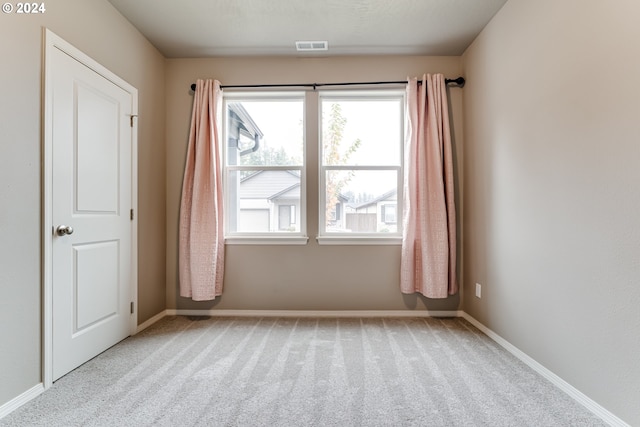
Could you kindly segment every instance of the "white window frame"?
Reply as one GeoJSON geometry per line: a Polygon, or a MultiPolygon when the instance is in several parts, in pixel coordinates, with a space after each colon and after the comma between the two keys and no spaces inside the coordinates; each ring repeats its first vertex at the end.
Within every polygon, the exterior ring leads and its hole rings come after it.
{"type": "Polygon", "coordinates": [[[222,133],[223,185],[225,206],[230,206],[229,176],[230,172],[271,170],[300,171],[300,230],[296,232],[285,231],[257,232],[241,232],[229,230],[229,217],[230,213],[226,208],[224,213],[225,231],[225,243],[232,244],[305,245],[308,240],[306,226],[306,199],[306,171],[307,167],[306,152],[307,143],[306,138],[306,98],[304,92],[252,92],[227,90],[223,92],[222,133]],[[303,143],[302,164],[297,166],[250,166],[228,165],[228,103],[242,101],[280,101],[282,100],[300,101],[302,105],[303,129],[303,143]]]}
{"type": "Polygon", "coordinates": [[[318,194],[319,198],[318,215],[318,231],[317,242],[322,245],[330,244],[339,245],[400,245],[402,241],[402,222],[399,216],[403,210],[404,149],[405,133],[405,116],[406,94],[404,90],[394,89],[368,89],[357,91],[320,91],[318,98],[318,130],[319,134],[318,141],[318,194]],[[322,105],[323,100],[344,100],[348,101],[367,100],[390,100],[388,99],[398,100],[401,106],[399,118],[400,122],[399,148],[400,162],[399,166],[341,165],[324,165],[323,145],[322,105]],[[331,170],[393,171],[397,173],[397,199],[396,203],[397,229],[395,233],[357,233],[331,232],[326,230],[326,173],[331,170]]]}

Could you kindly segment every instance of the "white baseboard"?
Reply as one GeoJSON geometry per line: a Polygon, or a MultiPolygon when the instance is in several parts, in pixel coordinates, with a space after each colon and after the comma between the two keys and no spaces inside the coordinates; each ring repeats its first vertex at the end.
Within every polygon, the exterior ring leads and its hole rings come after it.
{"type": "Polygon", "coordinates": [[[437,317],[461,317],[462,311],[433,311],[423,310],[419,311],[397,310],[322,310],[318,311],[304,310],[194,310],[168,309],[165,314],[170,315],[199,316],[224,317],[306,317],[329,318],[363,318],[367,317],[372,318],[386,318],[437,317]]]}
{"type": "Polygon", "coordinates": [[[616,427],[629,427],[631,426],[620,419],[561,378],[493,331],[465,312],[461,311],[461,316],[472,324],[513,355],[567,394],[584,407],[610,425],[616,427]]]}
{"type": "Polygon", "coordinates": [[[167,316],[167,310],[164,310],[141,324],[137,326],[136,333],[138,333],[142,331],[160,320],[166,316],[167,316]]]}
{"type": "Polygon", "coordinates": [[[1,419],[31,400],[43,393],[45,389],[43,384],[39,383],[23,393],[6,403],[0,406],[0,419],[1,419]]]}

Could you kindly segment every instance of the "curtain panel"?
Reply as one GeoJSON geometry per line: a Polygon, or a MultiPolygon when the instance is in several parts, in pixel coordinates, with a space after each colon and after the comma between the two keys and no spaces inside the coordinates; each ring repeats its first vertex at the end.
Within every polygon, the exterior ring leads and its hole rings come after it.
{"type": "Polygon", "coordinates": [[[219,119],[222,103],[222,90],[218,81],[198,79],[196,85],[183,183],[179,222],[179,270],[180,296],[189,297],[196,301],[212,300],[221,295],[223,287],[224,260],[223,198],[221,149],[219,137],[219,119]]]}
{"type": "Polygon", "coordinates": [[[419,85],[416,78],[408,79],[407,91],[405,157],[402,253],[401,258],[401,292],[406,294],[418,292],[429,298],[445,298],[456,293],[458,289],[456,273],[456,214],[454,200],[454,175],[446,84],[443,74],[426,74],[419,85]]]}

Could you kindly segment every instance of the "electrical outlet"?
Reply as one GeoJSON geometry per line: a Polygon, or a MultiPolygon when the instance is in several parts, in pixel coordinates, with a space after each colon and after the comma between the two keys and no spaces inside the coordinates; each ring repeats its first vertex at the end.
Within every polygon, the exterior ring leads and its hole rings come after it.
{"type": "Polygon", "coordinates": [[[481,298],[481,291],[482,285],[480,283],[476,283],[475,286],[475,295],[477,298],[481,298]]]}

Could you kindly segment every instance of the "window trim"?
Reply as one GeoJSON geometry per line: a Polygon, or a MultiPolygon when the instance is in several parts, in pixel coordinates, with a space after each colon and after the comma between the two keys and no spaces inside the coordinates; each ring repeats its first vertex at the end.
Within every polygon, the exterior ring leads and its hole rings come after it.
{"type": "Polygon", "coordinates": [[[395,171],[397,172],[396,202],[396,215],[403,210],[404,151],[404,146],[406,126],[405,108],[406,102],[406,91],[397,89],[371,89],[340,91],[333,90],[319,91],[318,98],[318,148],[317,166],[318,170],[318,234],[316,238],[319,245],[401,245],[403,232],[401,219],[396,221],[396,232],[392,233],[377,232],[373,233],[359,233],[331,232],[326,230],[326,171],[331,170],[395,171]],[[365,166],[361,165],[324,165],[323,143],[322,103],[326,99],[338,101],[343,100],[349,101],[366,100],[399,100],[400,104],[399,118],[400,122],[399,131],[400,164],[396,166],[384,165],[365,166]]]}
{"type": "Polygon", "coordinates": [[[239,236],[225,237],[225,244],[230,245],[307,245],[309,238],[306,236],[275,236],[268,234],[261,234],[255,233],[251,236],[239,236]]]}
{"type": "MultiPolygon", "coordinates": [[[[402,236],[386,236],[384,235],[378,236],[370,234],[365,234],[350,236],[344,236],[344,232],[343,235],[332,235],[316,236],[316,240],[319,245],[343,245],[348,246],[371,245],[402,245],[402,236]]],[[[377,234],[383,234],[382,232],[377,234]]]]}

